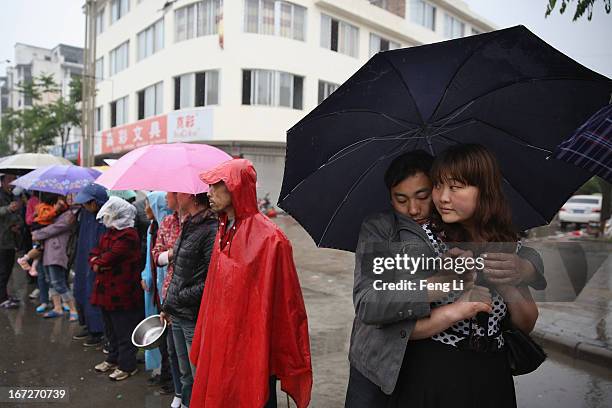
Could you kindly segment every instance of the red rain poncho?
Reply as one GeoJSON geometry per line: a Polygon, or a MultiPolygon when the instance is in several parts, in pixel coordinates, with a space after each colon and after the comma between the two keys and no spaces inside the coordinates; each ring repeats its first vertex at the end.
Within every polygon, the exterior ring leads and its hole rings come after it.
{"type": "Polygon", "coordinates": [[[274,374],[281,382],[281,388],[293,398],[299,408],[309,406],[312,385],[312,373],[307,318],[301,290],[292,256],[291,244],[281,230],[265,216],[258,211],[256,195],[256,172],[249,160],[235,159],[224,163],[216,168],[201,175],[202,180],[210,185],[223,180],[230,192],[235,213],[235,230],[226,231],[227,216],[220,213],[220,225],[213,250],[189,359],[197,366],[190,404],[191,408],[261,407],[267,402],[269,395],[269,377],[274,374]]]}

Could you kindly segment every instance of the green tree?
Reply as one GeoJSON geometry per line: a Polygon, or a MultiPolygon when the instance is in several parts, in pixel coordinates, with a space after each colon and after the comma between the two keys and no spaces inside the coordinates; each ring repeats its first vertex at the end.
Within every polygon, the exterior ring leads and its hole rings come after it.
{"type": "Polygon", "coordinates": [[[70,90],[68,98],[60,97],[53,103],[48,105],[48,110],[50,121],[50,130],[60,141],[62,156],[65,156],[69,136],[72,129],[81,126],[81,116],[80,105],[82,90],[82,83],[79,77],[75,77],[70,84],[70,90]]]}
{"type": "Polygon", "coordinates": [[[20,119],[12,109],[8,109],[2,116],[0,119],[0,156],[5,156],[10,155],[15,153],[12,149],[14,139],[14,134],[20,126],[20,119]]]}
{"type": "Polygon", "coordinates": [[[598,177],[594,176],[578,189],[575,194],[580,195],[589,195],[599,193],[601,193],[601,187],[598,181],[598,177]]]}
{"type": "Polygon", "coordinates": [[[20,84],[16,87],[25,97],[32,100],[32,106],[22,110],[10,110],[2,117],[2,127],[0,131],[0,151],[6,146],[8,154],[13,153],[7,148],[14,142],[26,152],[40,152],[55,144],[56,138],[60,141],[63,155],[65,155],[68,138],[72,129],[81,125],[80,101],[81,83],[80,78],[72,79],[70,86],[70,91],[67,98],[63,97],[59,88],[52,75],[43,74],[28,81],[20,84]]]}
{"type": "MultiPolygon", "coordinates": [[[[50,132],[50,122],[45,107],[39,106],[33,106],[22,111],[14,110],[10,110],[3,115],[1,135],[2,142],[10,146],[14,143],[19,147],[23,147],[25,152],[40,152],[43,147],[54,143],[53,137],[50,132]]],[[[12,154],[12,151],[7,151],[7,154],[12,154]]]]}
{"type": "MultiPolygon", "coordinates": [[[[576,9],[573,17],[573,21],[577,21],[579,18],[583,17],[586,12],[587,18],[591,22],[594,4],[598,2],[598,0],[576,0],[576,9]]],[[[546,10],[545,16],[548,17],[552,13],[556,6],[558,0],[549,0],[546,10]]],[[[574,2],[574,0],[561,0],[561,4],[559,10],[560,14],[563,14],[566,10],[568,5],[574,2]]],[[[612,9],[611,0],[602,0],[604,7],[605,12],[609,15],[612,9]]]]}

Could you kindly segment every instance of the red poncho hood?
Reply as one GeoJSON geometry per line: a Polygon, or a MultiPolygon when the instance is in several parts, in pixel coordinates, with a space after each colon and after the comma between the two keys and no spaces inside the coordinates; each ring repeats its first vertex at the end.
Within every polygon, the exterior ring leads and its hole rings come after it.
{"type": "Polygon", "coordinates": [[[260,408],[267,402],[269,395],[269,377],[275,375],[281,382],[281,388],[291,396],[299,408],[308,406],[312,387],[312,372],[307,319],[302,294],[293,260],[291,244],[281,230],[257,209],[255,168],[248,160],[236,159],[224,163],[200,176],[209,185],[223,180],[231,195],[236,217],[235,230],[225,236],[227,217],[220,213],[220,224],[212,254],[191,351],[190,358],[196,369],[190,407],[220,408],[231,407],[247,407],[260,408]],[[222,247],[219,242],[224,237],[231,242],[222,247]]]}

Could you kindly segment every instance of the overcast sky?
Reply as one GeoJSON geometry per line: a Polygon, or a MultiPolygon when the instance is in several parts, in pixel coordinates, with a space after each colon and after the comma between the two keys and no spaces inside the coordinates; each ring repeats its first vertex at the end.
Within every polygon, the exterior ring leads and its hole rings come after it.
{"type": "MultiPolygon", "coordinates": [[[[559,15],[558,11],[545,20],[544,16],[547,0],[466,0],[469,6],[476,12],[500,28],[521,24],[526,26],[549,43],[581,63],[607,76],[612,78],[612,15],[605,14],[602,0],[597,0],[592,22],[585,20],[575,23],[571,21],[575,6],[570,5],[565,15],[559,15]]],[[[50,48],[60,43],[83,47],[84,41],[84,16],[82,12],[83,0],[1,0],[0,27],[0,60],[13,59],[13,48],[15,43],[20,42],[50,48]]],[[[0,75],[4,73],[6,64],[0,61],[0,75]]],[[[158,2],[162,4],[165,0],[145,0],[158,2]]]]}

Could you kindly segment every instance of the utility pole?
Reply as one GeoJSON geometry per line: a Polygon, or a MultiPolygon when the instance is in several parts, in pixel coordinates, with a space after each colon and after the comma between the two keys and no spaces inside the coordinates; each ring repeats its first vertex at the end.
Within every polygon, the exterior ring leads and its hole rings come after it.
{"type": "Polygon", "coordinates": [[[95,122],[95,112],[96,76],[95,68],[97,31],[96,24],[97,5],[95,0],[86,0],[85,8],[85,35],[84,64],[82,110],[82,131],[81,156],[82,160],[81,165],[86,167],[90,167],[94,165],[94,150],[95,122]]]}

